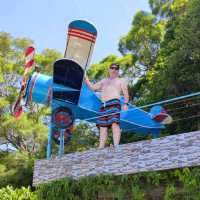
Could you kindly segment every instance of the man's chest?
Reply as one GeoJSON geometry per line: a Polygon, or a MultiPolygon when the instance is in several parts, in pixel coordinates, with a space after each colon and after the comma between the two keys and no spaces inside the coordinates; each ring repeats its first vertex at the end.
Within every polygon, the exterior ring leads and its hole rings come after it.
{"type": "Polygon", "coordinates": [[[109,79],[107,80],[105,80],[103,84],[103,88],[105,89],[106,88],[111,88],[109,87],[114,88],[120,90],[121,86],[120,80],[118,79],[114,80],[110,79],[112,80],[109,79]]]}

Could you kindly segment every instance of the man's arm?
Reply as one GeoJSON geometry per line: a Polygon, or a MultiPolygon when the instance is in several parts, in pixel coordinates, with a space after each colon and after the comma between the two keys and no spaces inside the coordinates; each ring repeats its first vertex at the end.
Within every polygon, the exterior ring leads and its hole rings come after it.
{"type": "Polygon", "coordinates": [[[96,90],[100,90],[101,89],[103,80],[100,81],[94,84],[90,82],[91,81],[87,78],[89,77],[86,77],[84,78],[85,82],[89,88],[95,91],[96,90]]]}
{"type": "Polygon", "coordinates": [[[122,78],[121,84],[121,88],[123,93],[124,99],[124,110],[127,110],[128,108],[129,96],[127,84],[125,80],[123,79],[122,78]]]}

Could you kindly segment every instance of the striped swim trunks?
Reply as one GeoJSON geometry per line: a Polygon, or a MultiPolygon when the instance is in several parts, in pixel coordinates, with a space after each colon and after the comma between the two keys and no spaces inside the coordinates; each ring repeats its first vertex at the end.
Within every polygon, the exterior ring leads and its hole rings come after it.
{"type": "Polygon", "coordinates": [[[109,127],[114,123],[120,124],[120,115],[121,107],[120,100],[118,99],[113,99],[102,103],[100,110],[101,115],[107,115],[109,116],[104,116],[97,119],[96,124],[97,127],[109,127]]]}

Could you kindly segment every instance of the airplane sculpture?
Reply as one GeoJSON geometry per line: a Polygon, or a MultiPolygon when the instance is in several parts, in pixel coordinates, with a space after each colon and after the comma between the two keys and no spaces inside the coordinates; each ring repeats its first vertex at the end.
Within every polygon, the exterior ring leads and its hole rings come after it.
{"type": "MultiPolygon", "coordinates": [[[[88,88],[84,81],[84,75],[88,67],[93,50],[97,35],[97,31],[95,27],[87,21],[79,20],[75,20],[68,25],[68,35],[65,54],[63,58],[56,61],[53,66],[53,77],[35,72],[27,79],[27,75],[33,65],[34,47],[30,47],[26,49],[27,61],[28,68],[25,64],[26,71],[21,90],[13,111],[15,117],[19,118],[23,111],[22,98],[26,106],[31,101],[38,103],[38,104],[51,105],[52,110],[51,123],[49,127],[49,131],[47,151],[47,158],[50,159],[52,138],[60,145],[59,152],[60,157],[62,157],[64,145],[72,137],[73,124],[75,119],[86,120],[84,121],[95,123],[99,116],[103,116],[99,112],[102,102],[97,93],[88,88]]],[[[151,109],[150,113],[146,112],[129,103],[127,111],[120,111],[120,126],[122,130],[131,132],[147,134],[151,133],[154,137],[158,136],[160,131],[165,128],[165,123],[170,121],[170,117],[161,106],[155,106],[151,109]]],[[[120,100],[123,106],[123,96],[120,100]]]]}

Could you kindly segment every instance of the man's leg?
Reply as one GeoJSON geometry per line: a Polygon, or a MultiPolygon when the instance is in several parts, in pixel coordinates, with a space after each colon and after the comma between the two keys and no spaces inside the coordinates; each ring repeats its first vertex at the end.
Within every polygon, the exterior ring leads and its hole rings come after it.
{"type": "Polygon", "coordinates": [[[114,146],[120,145],[119,144],[121,135],[121,131],[119,125],[120,124],[114,123],[112,125],[113,138],[114,146]]]}
{"type": "Polygon", "coordinates": [[[100,133],[99,144],[99,148],[104,148],[105,147],[106,139],[107,141],[108,132],[108,128],[106,127],[100,127],[100,133]]]}

